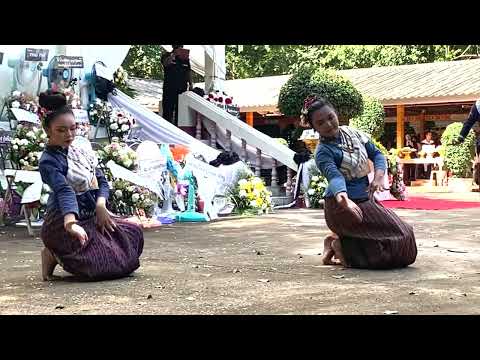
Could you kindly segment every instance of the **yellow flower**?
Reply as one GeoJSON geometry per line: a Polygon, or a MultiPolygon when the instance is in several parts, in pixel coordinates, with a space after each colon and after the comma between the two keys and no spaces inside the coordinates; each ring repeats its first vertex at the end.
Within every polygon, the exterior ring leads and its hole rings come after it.
{"type": "Polygon", "coordinates": [[[255,189],[259,190],[263,190],[264,188],[264,184],[260,182],[259,184],[258,181],[255,185],[255,189]]]}
{"type": "Polygon", "coordinates": [[[261,207],[263,203],[263,200],[261,198],[257,198],[256,201],[257,207],[261,207]]]}

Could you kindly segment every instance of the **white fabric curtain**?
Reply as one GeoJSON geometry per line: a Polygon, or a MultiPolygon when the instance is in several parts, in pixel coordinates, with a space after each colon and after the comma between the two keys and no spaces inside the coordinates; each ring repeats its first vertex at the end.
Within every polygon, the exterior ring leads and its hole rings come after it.
{"type": "Polygon", "coordinates": [[[191,151],[201,153],[207,161],[211,161],[215,159],[220,152],[203,143],[164,119],[158,115],[144,107],[130,97],[118,90],[116,95],[109,94],[108,99],[114,108],[121,108],[131,113],[142,128],[143,133],[148,139],[157,143],[174,144],[184,145],[189,147],[191,151]]]}

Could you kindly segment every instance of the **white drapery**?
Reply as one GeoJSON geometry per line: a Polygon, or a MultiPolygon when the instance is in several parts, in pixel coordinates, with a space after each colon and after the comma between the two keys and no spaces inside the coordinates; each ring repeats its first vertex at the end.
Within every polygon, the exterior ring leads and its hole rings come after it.
{"type": "Polygon", "coordinates": [[[178,144],[188,146],[191,151],[201,153],[207,161],[211,161],[215,159],[220,152],[198,140],[143,106],[117,89],[117,95],[108,94],[108,99],[113,107],[125,109],[132,115],[142,128],[142,131],[148,140],[151,140],[157,143],[174,144],[178,144]]]}

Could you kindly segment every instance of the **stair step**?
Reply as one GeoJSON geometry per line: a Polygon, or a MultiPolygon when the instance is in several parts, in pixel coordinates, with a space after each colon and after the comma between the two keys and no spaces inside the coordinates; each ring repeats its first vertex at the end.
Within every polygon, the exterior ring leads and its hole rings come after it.
{"type": "Polygon", "coordinates": [[[274,206],[274,207],[279,206],[284,206],[292,203],[293,201],[293,196],[272,196],[272,202],[274,206]]]}

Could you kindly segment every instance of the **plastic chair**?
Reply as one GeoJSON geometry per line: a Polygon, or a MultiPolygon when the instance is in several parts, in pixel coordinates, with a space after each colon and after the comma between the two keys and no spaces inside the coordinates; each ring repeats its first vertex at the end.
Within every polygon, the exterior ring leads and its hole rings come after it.
{"type": "Polygon", "coordinates": [[[446,185],[447,179],[447,172],[442,170],[433,170],[431,171],[430,180],[430,186],[434,186],[433,183],[435,177],[435,186],[440,186],[438,185],[440,182],[441,186],[442,186],[446,185]]]}

